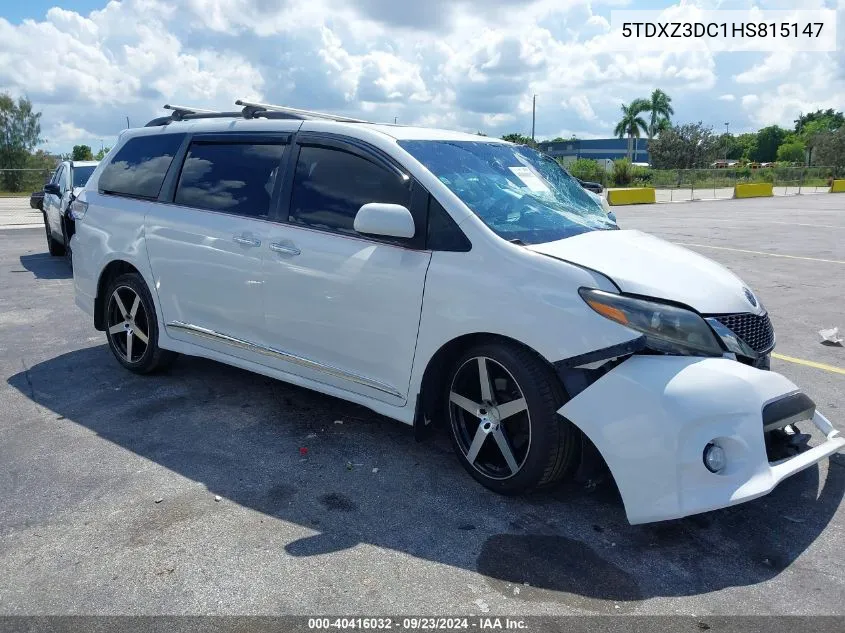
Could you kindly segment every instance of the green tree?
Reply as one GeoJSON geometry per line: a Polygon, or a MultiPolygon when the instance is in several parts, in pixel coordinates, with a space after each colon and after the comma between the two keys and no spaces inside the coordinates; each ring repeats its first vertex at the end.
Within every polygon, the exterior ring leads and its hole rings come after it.
{"type": "Polygon", "coordinates": [[[672,99],[666,93],[659,89],[655,89],[652,93],[648,101],[648,109],[645,111],[650,112],[650,119],[647,131],[649,139],[653,139],[661,132],[671,127],[670,119],[674,112],[671,103],[672,99]]]}
{"type": "Polygon", "coordinates": [[[759,162],[772,162],[776,161],[778,148],[784,141],[788,131],[776,125],[772,125],[761,129],[757,133],[757,141],[756,146],[750,156],[752,161],[759,162]]]}
{"type": "Polygon", "coordinates": [[[719,149],[725,147],[720,144],[720,138],[713,133],[712,128],[705,127],[702,122],[672,126],[650,142],[649,149],[652,166],[659,169],[686,169],[707,166],[719,155],[719,149]]]}
{"type": "MultiPolygon", "coordinates": [[[[0,93],[0,169],[7,170],[18,170],[25,169],[28,158],[33,149],[41,142],[40,133],[40,112],[35,112],[29,99],[22,97],[15,102],[7,93],[0,93]]],[[[3,188],[10,191],[21,191],[24,186],[25,171],[3,171],[2,184],[3,188]]]]}
{"type": "Polygon", "coordinates": [[[24,191],[33,191],[41,189],[50,176],[52,172],[60,161],[60,157],[48,153],[40,149],[29,155],[26,164],[26,169],[32,171],[27,171],[24,177],[23,188],[24,191]]]}
{"type": "MultiPolygon", "coordinates": [[[[109,147],[102,147],[97,153],[94,158],[94,160],[101,161],[108,153],[112,149],[109,147]]],[[[481,136],[486,136],[480,132],[476,133],[481,136]]]]}
{"type": "Polygon", "coordinates": [[[503,140],[522,145],[527,145],[531,147],[536,147],[536,142],[528,136],[518,133],[511,133],[505,135],[501,137],[503,140]]]}
{"type": "Polygon", "coordinates": [[[91,147],[87,145],[74,145],[71,156],[73,161],[89,161],[94,160],[94,156],[91,147]]]}
{"type": "Polygon", "coordinates": [[[643,99],[636,99],[628,105],[621,104],[622,117],[614,130],[614,134],[619,138],[628,137],[628,159],[631,163],[633,151],[633,138],[639,138],[642,132],[647,132],[648,126],[640,114],[649,110],[649,103],[643,99]]]}
{"type": "Polygon", "coordinates": [[[823,166],[827,166],[834,167],[841,174],[845,168],[845,126],[841,126],[837,131],[820,133],[816,136],[815,153],[815,164],[823,166]]]}
{"type": "Polygon", "coordinates": [[[729,154],[729,158],[748,162],[752,160],[752,155],[756,152],[757,144],[757,133],[744,133],[735,137],[734,141],[734,145],[729,154]]]}
{"type": "Polygon", "coordinates": [[[795,132],[798,134],[804,134],[808,125],[813,124],[816,133],[822,131],[827,131],[834,132],[845,124],[845,116],[842,111],[836,112],[832,108],[824,111],[820,110],[806,114],[800,114],[798,119],[794,120],[795,126],[795,132]]]}
{"type": "Polygon", "coordinates": [[[777,160],[782,162],[799,163],[803,164],[805,159],[805,147],[802,141],[796,139],[785,142],[781,144],[777,151],[777,160]]]}
{"type": "MultiPolygon", "coordinates": [[[[836,116],[842,114],[836,112],[834,116],[811,119],[802,125],[801,130],[796,136],[803,141],[808,151],[808,160],[809,164],[816,164],[814,158],[814,150],[818,141],[821,136],[835,131],[841,129],[842,125],[837,125],[838,120],[836,116]]],[[[827,111],[832,113],[832,110],[827,111]]]]}
{"type": "Polygon", "coordinates": [[[604,183],[606,171],[596,160],[581,158],[571,162],[566,169],[575,177],[585,181],[604,183]]]}
{"type": "Polygon", "coordinates": [[[629,185],[632,179],[632,163],[627,159],[617,159],[613,161],[613,170],[612,177],[615,185],[620,187],[629,185]]]}

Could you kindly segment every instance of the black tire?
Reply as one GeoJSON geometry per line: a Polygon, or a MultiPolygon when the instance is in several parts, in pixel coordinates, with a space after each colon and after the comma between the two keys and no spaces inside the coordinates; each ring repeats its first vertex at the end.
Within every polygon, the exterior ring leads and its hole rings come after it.
{"type": "Polygon", "coordinates": [[[61,256],[65,255],[65,246],[53,238],[45,212],[43,216],[44,223],[49,254],[52,256],[61,256]]]}
{"type": "Polygon", "coordinates": [[[65,255],[68,262],[72,269],[73,266],[72,253],[72,249],[70,243],[70,238],[68,234],[67,227],[68,218],[62,218],[62,232],[64,244],[65,255]]]}
{"type": "Polygon", "coordinates": [[[115,357],[122,366],[135,373],[146,374],[168,367],[178,355],[174,352],[160,348],[158,344],[158,322],[152,297],[142,277],[137,273],[125,273],[110,281],[103,303],[104,309],[103,321],[109,346],[115,357]]]}
{"type": "Polygon", "coordinates": [[[550,367],[534,353],[514,343],[492,342],[473,347],[458,358],[447,381],[444,395],[446,420],[448,420],[453,447],[462,465],[479,483],[500,494],[515,495],[554,484],[576,468],[581,443],[579,430],[556,412],[566,400],[566,395],[558,378],[550,367]],[[482,396],[480,359],[484,359],[493,406],[488,408],[482,396]],[[511,461],[507,460],[501,447],[502,435],[511,453],[511,461]],[[472,372],[477,371],[478,390],[474,392],[472,372]],[[470,413],[471,405],[484,405],[480,412],[470,413]],[[479,448],[472,449],[477,441],[479,448]]]}

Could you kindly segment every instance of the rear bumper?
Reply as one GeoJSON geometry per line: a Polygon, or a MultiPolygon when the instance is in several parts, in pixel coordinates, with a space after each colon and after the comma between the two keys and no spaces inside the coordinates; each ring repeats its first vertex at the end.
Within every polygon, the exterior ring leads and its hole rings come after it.
{"type": "Polygon", "coordinates": [[[621,494],[629,521],[633,524],[677,518],[741,503],[765,495],[784,479],[845,448],[845,440],[823,415],[816,411],[811,419],[826,441],[792,458],[776,462],[768,462],[763,429],[763,407],[799,392],[798,388],[783,376],[725,359],[635,355],[614,368],[559,409],[558,413],[573,422],[593,441],[609,466],[621,494]],[[720,473],[712,473],[704,466],[703,450],[711,442],[723,448],[728,463],[720,473]]]}

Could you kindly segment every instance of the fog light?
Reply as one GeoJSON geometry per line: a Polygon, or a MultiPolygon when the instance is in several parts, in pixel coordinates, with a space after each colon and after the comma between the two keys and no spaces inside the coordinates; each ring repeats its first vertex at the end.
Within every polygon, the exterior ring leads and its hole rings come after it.
{"type": "Polygon", "coordinates": [[[714,473],[718,473],[724,469],[726,465],[726,456],[723,448],[710,442],[704,449],[703,457],[704,463],[708,470],[714,473]]]}

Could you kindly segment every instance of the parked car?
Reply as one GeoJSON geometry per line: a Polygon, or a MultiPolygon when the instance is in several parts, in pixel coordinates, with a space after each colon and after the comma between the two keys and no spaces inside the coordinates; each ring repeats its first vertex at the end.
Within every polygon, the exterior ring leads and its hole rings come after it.
{"type": "Polygon", "coordinates": [[[55,256],[66,255],[70,258],[70,240],[75,230],[73,219],[68,214],[69,204],[80,191],[99,163],[94,161],[64,161],[59,165],[49,183],[45,184],[42,209],[49,253],[55,256]]]}
{"type": "Polygon", "coordinates": [[[767,369],[776,338],[763,304],[735,274],[703,256],[638,231],[619,230],[593,198],[553,160],[531,149],[495,139],[441,130],[371,124],[298,110],[240,102],[243,113],[199,113],[184,108],[141,129],[127,131],[72,204],[75,300],[105,335],[117,362],[140,375],[166,366],[179,353],[209,358],[355,402],[409,425],[421,434],[440,422],[448,429],[459,462],[479,483],[501,494],[519,494],[567,478],[595,448],[609,465],[631,524],[670,519],[743,502],[770,492],[778,482],[842,449],[845,442],[808,397],[786,378],[767,369]],[[827,439],[817,446],[795,445],[796,455],[784,459],[772,452],[776,437],[803,438],[795,424],[814,423],[827,439]]]}
{"type": "Polygon", "coordinates": [[[577,179],[580,185],[584,188],[596,194],[601,195],[604,190],[603,186],[599,183],[580,180],[582,179],[577,179]]]}
{"type": "Polygon", "coordinates": [[[33,209],[43,210],[43,201],[44,193],[43,188],[42,190],[31,193],[30,200],[30,207],[33,209]]]}

